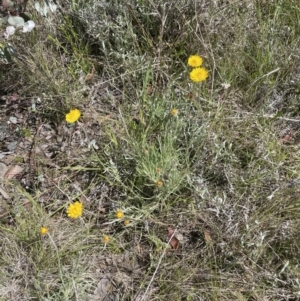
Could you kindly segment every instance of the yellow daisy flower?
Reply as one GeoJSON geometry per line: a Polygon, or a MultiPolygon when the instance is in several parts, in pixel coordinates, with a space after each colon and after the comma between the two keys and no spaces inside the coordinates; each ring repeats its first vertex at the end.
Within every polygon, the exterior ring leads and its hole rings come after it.
{"type": "Polygon", "coordinates": [[[192,67],[199,67],[201,66],[203,61],[202,57],[201,57],[197,55],[191,55],[188,59],[188,65],[192,67]]]}
{"type": "Polygon", "coordinates": [[[156,183],[157,187],[161,187],[163,184],[164,183],[160,180],[159,179],[156,183]]]}
{"type": "Polygon", "coordinates": [[[40,234],[42,235],[46,235],[48,232],[48,228],[44,227],[41,227],[40,230],[40,234]]]}
{"type": "Polygon", "coordinates": [[[117,210],[116,213],[116,218],[118,219],[122,219],[124,215],[124,212],[120,210],[117,210]]]}
{"type": "Polygon", "coordinates": [[[175,116],[176,117],[178,115],[179,111],[178,109],[174,108],[171,110],[171,115],[175,116]]]}
{"type": "Polygon", "coordinates": [[[77,201],[74,203],[70,204],[67,210],[67,213],[68,217],[75,219],[79,218],[82,214],[83,210],[83,204],[78,201],[77,201]]]}
{"type": "Polygon", "coordinates": [[[200,82],[206,80],[206,79],[208,76],[208,72],[205,68],[197,67],[198,68],[194,68],[190,73],[190,79],[195,82],[200,82]]]}
{"type": "Polygon", "coordinates": [[[75,122],[80,118],[81,114],[80,110],[78,109],[74,109],[70,110],[70,112],[66,114],[65,118],[68,123],[73,123],[75,122]]]}
{"type": "Polygon", "coordinates": [[[108,235],[104,235],[103,237],[103,241],[106,245],[110,240],[110,237],[108,235]]]}

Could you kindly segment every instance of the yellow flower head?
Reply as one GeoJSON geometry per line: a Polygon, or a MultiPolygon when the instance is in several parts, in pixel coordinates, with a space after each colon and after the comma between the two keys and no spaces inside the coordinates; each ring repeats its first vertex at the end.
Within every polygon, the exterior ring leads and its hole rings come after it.
{"type": "Polygon", "coordinates": [[[42,235],[46,235],[48,232],[48,228],[44,227],[41,227],[40,230],[40,234],[42,235]]]}
{"type": "Polygon", "coordinates": [[[191,55],[188,59],[188,65],[192,67],[199,67],[201,66],[203,61],[202,57],[201,57],[197,55],[191,55]]]}
{"type": "Polygon", "coordinates": [[[163,184],[164,183],[160,180],[159,179],[156,183],[157,187],[161,187],[163,184]]]}
{"type": "Polygon", "coordinates": [[[116,213],[116,218],[118,219],[122,219],[124,215],[124,212],[120,210],[117,210],[116,213]]]}
{"type": "Polygon", "coordinates": [[[198,68],[194,68],[190,73],[190,79],[195,82],[200,82],[206,80],[206,79],[208,76],[208,72],[205,68],[197,67],[198,68]]]}
{"type": "Polygon", "coordinates": [[[171,110],[171,115],[175,116],[176,117],[177,116],[179,112],[178,109],[174,108],[171,110]]]}
{"type": "Polygon", "coordinates": [[[68,113],[67,113],[65,117],[67,122],[69,123],[73,123],[75,122],[80,118],[81,114],[80,110],[78,109],[73,109],[68,113]]]}
{"type": "Polygon", "coordinates": [[[130,222],[128,219],[124,221],[124,225],[127,226],[131,223],[130,222]]]}
{"type": "Polygon", "coordinates": [[[77,201],[74,203],[70,204],[67,210],[67,213],[68,217],[75,219],[79,218],[82,214],[83,208],[83,204],[78,201],[77,201]]]}
{"type": "Polygon", "coordinates": [[[103,237],[103,241],[106,245],[110,240],[110,237],[108,235],[104,235],[103,237]]]}

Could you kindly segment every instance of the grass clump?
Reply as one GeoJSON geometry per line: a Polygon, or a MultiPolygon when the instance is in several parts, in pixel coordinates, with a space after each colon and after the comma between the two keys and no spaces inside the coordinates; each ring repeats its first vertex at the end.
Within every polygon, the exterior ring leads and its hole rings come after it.
{"type": "Polygon", "coordinates": [[[6,110],[1,116],[3,123],[9,121],[10,138],[1,138],[5,147],[11,147],[12,137],[18,141],[12,157],[5,155],[5,165],[19,165],[17,174],[3,173],[0,192],[4,199],[0,202],[1,252],[0,295],[6,300],[32,299],[45,300],[227,300],[297,300],[299,296],[299,195],[298,132],[299,116],[297,104],[299,29],[298,25],[300,6],[294,1],[256,1],[223,3],[219,2],[165,1],[158,3],[131,0],[127,2],[79,1],[66,2],[49,24],[31,10],[38,23],[46,25],[23,38],[16,36],[14,42],[21,56],[10,65],[6,78],[0,85],[6,110]],[[29,45],[27,51],[23,45],[24,40],[29,45]],[[13,108],[9,102],[12,98],[15,103],[13,108]]]}

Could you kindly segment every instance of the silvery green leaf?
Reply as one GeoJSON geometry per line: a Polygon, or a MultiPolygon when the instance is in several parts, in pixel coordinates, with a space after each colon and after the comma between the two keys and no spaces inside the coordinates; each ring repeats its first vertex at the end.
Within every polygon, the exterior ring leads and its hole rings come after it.
{"type": "Polygon", "coordinates": [[[34,21],[30,20],[28,21],[24,24],[23,31],[24,32],[30,32],[35,26],[35,25],[34,21]]]}
{"type": "Polygon", "coordinates": [[[43,13],[44,16],[47,17],[48,10],[48,6],[44,6],[43,13]]]}
{"type": "Polygon", "coordinates": [[[7,61],[6,56],[4,50],[4,48],[0,47],[0,59],[5,61],[6,63],[7,61]]]}
{"type": "Polygon", "coordinates": [[[40,12],[41,10],[41,8],[39,2],[35,2],[35,6],[34,4],[36,10],[38,11],[36,12],[40,12]]]}
{"type": "Polygon", "coordinates": [[[96,143],[96,141],[94,138],[93,141],[92,139],[88,145],[88,147],[90,150],[93,146],[94,149],[98,150],[99,148],[96,143]]]}
{"type": "Polygon", "coordinates": [[[7,26],[6,28],[6,32],[10,35],[14,34],[16,29],[15,28],[14,26],[7,26]]]}
{"type": "Polygon", "coordinates": [[[8,37],[14,34],[16,29],[15,28],[14,26],[7,26],[5,31],[3,35],[5,39],[8,39],[8,37]]]}
{"type": "Polygon", "coordinates": [[[35,112],[36,112],[36,105],[33,101],[31,105],[31,107],[32,111],[35,112]]]}
{"type": "Polygon", "coordinates": [[[5,48],[9,53],[11,55],[15,57],[19,57],[18,56],[14,47],[9,43],[8,43],[6,48],[5,48]]]}
{"type": "Polygon", "coordinates": [[[56,13],[55,12],[57,9],[57,5],[55,4],[51,1],[50,3],[49,1],[49,7],[52,13],[56,13]]]}
{"type": "Polygon", "coordinates": [[[23,26],[25,22],[24,19],[18,16],[9,16],[8,21],[9,24],[18,28],[18,27],[22,27],[23,26]]]}
{"type": "Polygon", "coordinates": [[[14,124],[18,123],[17,122],[17,118],[13,116],[12,115],[9,119],[10,122],[14,124]]]}
{"type": "Polygon", "coordinates": [[[12,61],[11,55],[7,47],[5,47],[4,52],[6,59],[7,62],[11,63],[12,61]]]}

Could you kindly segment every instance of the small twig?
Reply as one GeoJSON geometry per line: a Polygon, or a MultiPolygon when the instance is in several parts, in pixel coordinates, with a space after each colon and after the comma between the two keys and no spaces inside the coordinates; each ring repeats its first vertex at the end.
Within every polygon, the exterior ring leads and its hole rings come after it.
{"type": "Polygon", "coordinates": [[[275,73],[281,69],[279,68],[277,68],[273,70],[268,73],[263,75],[259,77],[250,84],[252,85],[256,83],[256,82],[266,77],[267,77],[272,74],[275,73]]]}
{"type": "Polygon", "coordinates": [[[49,234],[48,236],[50,240],[54,247],[57,257],[58,266],[59,270],[59,273],[63,286],[65,285],[62,272],[62,267],[59,254],[59,251],[51,235],[49,234]]]}
{"type": "Polygon", "coordinates": [[[268,118],[274,118],[282,120],[290,121],[295,122],[300,122],[300,119],[295,119],[283,117],[280,116],[276,117],[276,115],[263,115],[263,117],[268,118]]]}
{"type": "MultiPolygon", "coordinates": [[[[295,119],[291,118],[283,117],[280,116],[276,117],[276,114],[265,114],[263,115],[257,115],[257,117],[261,117],[261,116],[265,118],[274,118],[287,121],[296,122],[300,122],[300,119],[295,119]]],[[[224,118],[227,120],[238,119],[244,119],[244,116],[239,117],[233,116],[228,117],[224,118]]],[[[250,113],[249,113],[249,115],[255,115],[250,113]]]]}
{"type": "Polygon", "coordinates": [[[161,262],[166,253],[166,251],[171,241],[175,234],[177,229],[175,229],[168,242],[168,243],[164,249],[163,252],[160,257],[156,268],[153,274],[147,287],[145,292],[142,297],[140,301],[144,301],[147,294],[153,282],[156,275],[161,264],[161,262]]]}
{"type": "Polygon", "coordinates": [[[73,278],[72,282],[75,295],[76,301],[79,301],[80,300],[78,294],[76,287],[76,285],[74,280],[73,278]]]}
{"type": "Polygon", "coordinates": [[[36,166],[36,149],[37,145],[36,141],[41,129],[43,125],[41,122],[40,124],[37,128],[35,135],[34,133],[33,142],[31,148],[29,152],[29,171],[28,175],[29,177],[28,181],[28,185],[32,186],[34,182],[34,179],[37,167],[36,166]]]}

